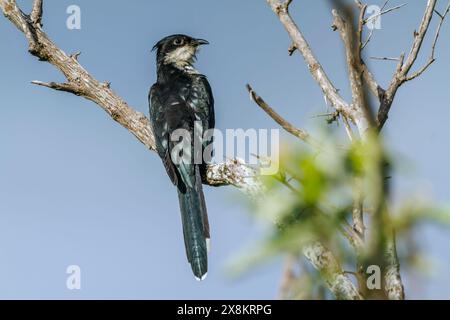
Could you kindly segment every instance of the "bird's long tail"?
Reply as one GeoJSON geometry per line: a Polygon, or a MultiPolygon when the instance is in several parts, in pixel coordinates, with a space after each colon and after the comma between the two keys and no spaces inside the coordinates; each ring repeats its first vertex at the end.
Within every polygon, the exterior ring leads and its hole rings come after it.
{"type": "Polygon", "coordinates": [[[194,180],[192,185],[178,190],[179,201],[182,219],[183,231],[187,257],[196,279],[200,281],[206,278],[208,268],[207,257],[210,234],[206,206],[202,187],[202,183],[199,169],[196,165],[194,180]]]}

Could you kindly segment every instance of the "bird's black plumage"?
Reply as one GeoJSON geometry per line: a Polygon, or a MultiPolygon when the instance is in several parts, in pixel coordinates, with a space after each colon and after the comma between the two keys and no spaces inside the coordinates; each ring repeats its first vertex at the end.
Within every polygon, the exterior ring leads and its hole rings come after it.
{"type": "Polygon", "coordinates": [[[173,184],[177,186],[182,220],[184,239],[188,260],[197,279],[204,279],[207,272],[207,250],[210,234],[206,207],[202,187],[202,176],[205,166],[203,161],[199,162],[194,162],[194,143],[195,139],[201,139],[200,150],[195,150],[203,154],[203,150],[212,141],[204,141],[201,136],[207,129],[213,129],[215,124],[213,95],[207,78],[194,69],[193,64],[195,60],[198,47],[203,44],[208,44],[205,40],[195,39],[185,35],[175,35],[164,38],[153,47],[157,52],[157,81],[152,87],[149,94],[150,114],[151,123],[155,138],[157,151],[173,184]],[[182,128],[191,135],[191,141],[187,149],[191,156],[191,161],[173,161],[172,152],[179,142],[171,139],[173,133],[182,128]]]}

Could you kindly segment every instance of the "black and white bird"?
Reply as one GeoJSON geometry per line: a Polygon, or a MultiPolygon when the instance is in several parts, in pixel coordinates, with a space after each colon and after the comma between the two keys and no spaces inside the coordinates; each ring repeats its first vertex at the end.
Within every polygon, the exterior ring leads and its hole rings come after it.
{"type": "Polygon", "coordinates": [[[210,44],[206,40],[196,39],[186,35],[172,35],[161,40],[152,48],[157,51],[157,82],[152,86],[149,94],[150,114],[151,124],[155,138],[157,151],[172,182],[177,188],[183,228],[184,239],[187,257],[197,281],[206,278],[208,267],[207,257],[210,235],[207,211],[202,186],[202,176],[206,167],[203,159],[199,163],[194,160],[194,153],[203,152],[212,141],[203,139],[200,135],[215,126],[213,94],[208,79],[193,67],[199,47],[203,45],[210,44]],[[183,152],[190,161],[174,161],[173,154],[176,147],[179,142],[172,139],[172,134],[181,128],[191,135],[191,140],[183,152]],[[194,150],[194,139],[201,139],[200,150],[194,150]]]}

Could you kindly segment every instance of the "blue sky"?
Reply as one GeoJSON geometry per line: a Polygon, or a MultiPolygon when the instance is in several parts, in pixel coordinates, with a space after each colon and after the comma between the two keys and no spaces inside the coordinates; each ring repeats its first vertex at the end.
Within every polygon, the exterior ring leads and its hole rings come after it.
{"type": "MultiPolygon", "coordinates": [[[[208,281],[196,283],[185,259],[176,193],[156,155],[149,152],[126,131],[107,117],[101,109],[80,98],[31,85],[30,80],[63,81],[62,76],[50,65],[38,62],[28,54],[24,37],[4,18],[0,16],[0,38],[3,44],[0,53],[0,147],[0,298],[117,299],[272,298],[276,296],[282,262],[276,261],[234,281],[226,276],[226,264],[260,238],[263,228],[253,218],[232,188],[205,188],[212,229],[212,248],[208,281]],[[79,264],[82,271],[82,290],[69,292],[66,287],[66,267],[79,264]]],[[[46,0],[43,26],[51,38],[68,53],[82,51],[80,61],[97,79],[111,81],[113,89],[137,109],[147,114],[147,90],[155,80],[155,56],[149,51],[159,39],[172,33],[184,33],[209,40],[212,44],[201,51],[197,67],[210,78],[216,100],[217,128],[275,128],[275,124],[249,101],[244,85],[248,82],[284,116],[298,126],[308,127],[314,115],[326,112],[322,96],[299,55],[288,58],[289,37],[264,1],[145,0],[118,1],[46,0]],[[81,7],[82,30],[66,29],[66,8],[73,3],[81,7]]],[[[448,147],[449,125],[448,75],[450,64],[449,24],[443,28],[437,51],[438,60],[425,75],[401,88],[385,132],[390,145],[399,155],[401,169],[395,178],[395,195],[399,199],[418,191],[442,202],[448,202],[450,153],[448,147]]],[[[331,15],[325,1],[295,1],[291,11],[330,76],[347,98],[349,93],[339,36],[331,31],[331,15]]],[[[424,249],[436,264],[434,269],[440,276],[421,279],[408,275],[405,280],[408,297],[449,298],[450,237],[448,231],[427,226],[419,230],[424,249]]],[[[368,49],[368,56],[396,56],[409,49],[413,32],[422,16],[425,1],[407,1],[408,5],[400,11],[385,16],[368,49]]],[[[386,86],[393,72],[394,63],[374,61],[369,63],[380,82],[386,86]]],[[[426,61],[430,41],[426,41],[420,63],[426,61]]],[[[26,9],[32,1],[17,1],[26,9]]]]}

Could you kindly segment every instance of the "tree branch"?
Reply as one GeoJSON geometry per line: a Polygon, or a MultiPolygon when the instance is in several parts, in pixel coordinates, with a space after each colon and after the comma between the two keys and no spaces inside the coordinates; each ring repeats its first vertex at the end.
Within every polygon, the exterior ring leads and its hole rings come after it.
{"type": "Polygon", "coordinates": [[[393,11],[400,9],[405,6],[406,6],[406,3],[400,5],[384,10],[383,10],[386,4],[383,7],[381,12],[368,18],[368,19],[363,20],[364,24],[366,24],[371,21],[375,19],[377,19],[383,15],[384,15],[393,11]]]}
{"type": "Polygon", "coordinates": [[[272,108],[257,94],[248,83],[246,87],[250,95],[252,101],[253,101],[263,110],[278,124],[285,130],[289,133],[298,138],[306,142],[311,142],[310,134],[305,131],[297,128],[283,118],[272,108]]]}
{"type": "MultiPolygon", "coordinates": [[[[423,69],[424,70],[410,76],[408,74],[415,63],[430,25],[436,8],[437,0],[428,0],[423,17],[418,30],[414,32],[414,40],[410,52],[404,62],[404,55],[401,56],[400,62],[394,75],[392,80],[378,111],[378,128],[381,130],[386,122],[396,94],[399,88],[406,82],[415,78],[424,72],[434,61],[434,55],[423,69]]],[[[438,28],[437,37],[439,37],[439,32],[443,22],[442,18],[438,28]]],[[[436,37],[432,47],[434,47],[437,41],[436,37]]]]}
{"type": "MultiPolygon", "coordinates": [[[[269,5],[278,17],[290,36],[296,49],[301,53],[308,66],[310,72],[314,79],[318,84],[323,92],[323,93],[332,106],[342,114],[346,116],[353,121],[353,114],[350,106],[340,95],[323,69],[303,35],[289,13],[289,6],[292,1],[274,0],[266,0],[269,5]]],[[[289,52],[293,52],[292,47],[289,52]]]]}
{"type": "Polygon", "coordinates": [[[340,6],[339,10],[334,9],[332,13],[334,17],[333,29],[338,30],[343,41],[345,50],[350,82],[350,86],[352,93],[352,100],[353,118],[358,128],[360,135],[364,136],[369,129],[373,126],[372,121],[372,116],[367,107],[364,87],[363,82],[363,75],[364,71],[361,56],[361,44],[363,25],[363,18],[366,10],[366,6],[362,4],[357,29],[355,30],[352,10],[347,8],[344,6],[340,6]],[[346,11],[346,12],[341,13],[342,9],[346,11]]]}
{"type": "Polygon", "coordinates": [[[363,298],[343,270],[340,264],[331,252],[321,244],[319,242],[315,242],[303,248],[303,253],[315,268],[322,274],[329,289],[335,295],[337,299],[350,300],[362,300],[363,298]]]}
{"type": "Polygon", "coordinates": [[[36,25],[42,26],[43,5],[43,0],[35,0],[34,2],[32,11],[30,17],[33,24],[36,25]]]}
{"type": "MultiPolygon", "coordinates": [[[[381,8],[380,13],[376,15],[372,16],[367,19],[362,20],[363,25],[367,24],[370,21],[383,15],[393,11],[399,9],[405,5],[407,4],[405,4],[392,8],[385,10],[386,7],[390,0],[386,0],[381,8]]],[[[371,40],[373,35],[374,35],[374,28],[372,28],[365,42],[362,44],[361,49],[362,50],[366,47],[371,40]]],[[[364,6],[363,5],[360,0],[355,0],[358,2],[357,4],[360,9],[364,6]]]]}
{"type": "Polygon", "coordinates": [[[404,300],[405,298],[404,288],[400,274],[400,267],[399,260],[397,254],[395,235],[393,231],[388,237],[387,242],[387,247],[385,252],[386,268],[384,275],[385,290],[387,294],[389,300],[404,300]]]}
{"type": "Polygon", "coordinates": [[[40,81],[34,81],[30,82],[33,84],[53,89],[58,91],[62,91],[67,92],[80,96],[82,95],[82,93],[78,87],[72,84],[68,83],[58,83],[52,82],[48,83],[40,81]]]}
{"type": "Polygon", "coordinates": [[[407,81],[413,80],[423,74],[435,61],[435,51],[437,43],[439,39],[441,29],[446,17],[450,10],[450,4],[449,2],[445,11],[442,15],[436,11],[434,12],[439,16],[440,20],[435,35],[432,45],[431,52],[431,54],[426,64],[419,70],[410,76],[407,77],[406,80],[407,81]]]}
{"type": "Polygon", "coordinates": [[[378,84],[373,74],[372,74],[362,58],[361,59],[361,63],[363,75],[363,78],[368,87],[374,96],[377,97],[380,102],[383,100],[385,94],[385,90],[378,84]]]}
{"type": "Polygon", "coordinates": [[[363,33],[365,22],[364,18],[367,10],[367,5],[363,4],[358,1],[357,6],[359,8],[360,12],[357,24],[358,24],[358,27],[356,35],[357,40],[356,44],[357,48],[355,48],[358,61],[356,61],[362,75],[363,79],[368,86],[373,95],[381,101],[381,98],[384,94],[384,90],[380,87],[375,79],[374,75],[372,74],[367,66],[364,62],[361,54],[363,50],[370,40],[372,36],[373,32],[371,32],[368,38],[364,44],[363,41],[363,33]]]}

